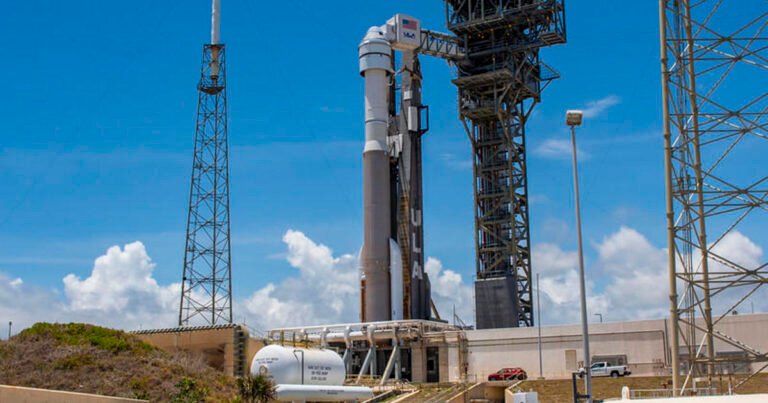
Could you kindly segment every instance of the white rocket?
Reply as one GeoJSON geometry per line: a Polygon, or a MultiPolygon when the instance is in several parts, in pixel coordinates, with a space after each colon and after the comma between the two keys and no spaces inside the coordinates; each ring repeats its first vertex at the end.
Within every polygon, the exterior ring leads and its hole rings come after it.
{"type": "Polygon", "coordinates": [[[361,262],[364,284],[363,317],[364,321],[381,321],[390,319],[391,296],[389,247],[391,236],[390,202],[390,169],[387,136],[389,125],[389,82],[393,69],[391,44],[380,27],[371,27],[359,47],[360,71],[365,80],[365,141],[363,157],[364,241],[361,253],[361,262]]]}
{"type": "MultiPolygon", "coordinates": [[[[420,245],[397,245],[397,220],[393,204],[398,202],[396,195],[392,195],[391,160],[393,149],[402,148],[402,141],[398,146],[390,139],[391,103],[391,87],[394,71],[393,50],[409,51],[412,59],[414,50],[420,46],[421,34],[419,20],[399,14],[382,26],[370,28],[359,46],[359,62],[360,72],[365,81],[365,142],[363,156],[364,241],[360,256],[362,276],[362,320],[367,322],[374,321],[399,320],[407,316],[412,317],[411,312],[404,313],[404,281],[401,248],[418,247],[421,254],[420,245]]],[[[411,297],[424,298],[425,292],[411,292],[411,297]]],[[[409,277],[418,281],[423,277],[421,272],[409,277]]],[[[408,127],[400,128],[408,135],[408,127]]],[[[419,313],[413,318],[422,318],[423,314],[419,313]]],[[[418,210],[419,226],[421,214],[418,210]]],[[[418,302],[420,308],[425,303],[418,302]]],[[[416,265],[419,271],[422,265],[416,265]]]]}

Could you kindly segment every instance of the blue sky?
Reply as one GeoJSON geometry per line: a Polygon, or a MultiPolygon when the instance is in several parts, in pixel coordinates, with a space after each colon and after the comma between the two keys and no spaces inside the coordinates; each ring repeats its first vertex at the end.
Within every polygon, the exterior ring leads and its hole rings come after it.
{"type": "MultiPolygon", "coordinates": [[[[9,3],[0,31],[6,61],[0,65],[6,96],[0,112],[0,170],[0,272],[46,288],[59,289],[66,274],[88,277],[95,259],[111,246],[140,240],[156,265],[153,275],[161,285],[180,281],[201,47],[209,38],[210,8],[209,1],[35,1],[9,3]]],[[[442,1],[358,1],[294,2],[288,10],[281,2],[223,1],[222,38],[227,45],[231,158],[232,252],[235,297],[245,297],[270,282],[277,283],[294,273],[285,259],[284,233],[292,228],[340,253],[357,253],[362,232],[361,157],[363,130],[362,80],[357,71],[357,44],[366,30],[400,11],[421,18],[424,27],[445,32],[442,1]]],[[[547,90],[528,126],[532,243],[550,243],[571,251],[574,247],[570,160],[560,147],[569,134],[562,122],[565,109],[606,107],[580,129],[583,219],[588,260],[597,260],[595,246],[624,225],[639,231],[656,247],[663,247],[665,238],[657,2],[576,1],[567,1],[568,44],[544,50],[543,59],[562,74],[547,90]]],[[[470,148],[456,112],[456,90],[450,83],[452,72],[444,61],[423,58],[424,100],[430,106],[431,128],[424,141],[425,245],[427,253],[471,281],[474,269],[470,148]]],[[[756,230],[748,237],[766,247],[756,230]]]]}

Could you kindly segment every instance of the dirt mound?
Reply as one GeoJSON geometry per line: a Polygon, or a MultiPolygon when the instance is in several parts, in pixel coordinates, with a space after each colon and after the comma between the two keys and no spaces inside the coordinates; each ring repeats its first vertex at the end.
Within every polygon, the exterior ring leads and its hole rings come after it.
{"type": "Polygon", "coordinates": [[[201,356],[185,353],[170,354],[155,348],[132,335],[121,331],[80,323],[60,324],[37,323],[6,342],[0,343],[0,384],[32,387],[147,399],[154,401],[225,401],[234,398],[236,394],[235,380],[206,366],[201,356]]]}

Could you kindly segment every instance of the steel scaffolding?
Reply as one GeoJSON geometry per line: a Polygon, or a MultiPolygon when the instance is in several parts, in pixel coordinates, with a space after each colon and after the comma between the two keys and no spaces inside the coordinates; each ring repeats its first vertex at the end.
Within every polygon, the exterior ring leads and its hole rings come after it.
{"type": "Polygon", "coordinates": [[[566,42],[564,0],[446,0],[447,28],[455,34],[466,53],[466,58],[456,62],[459,77],[453,81],[459,91],[459,112],[472,146],[474,183],[476,266],[476,324],[478,328],[491,328],[529,326],[534,324],[531,284],[531,260],[525,141],[525,125],[544,88],[557,77],[556,73],[539,59],[539,48],[566,42]]]}
{"type": "Polygon", "coordinates": [[[740,233],[762,231],[768,220],[768,170],[764,161],[768,146],[768,96],[765,85],[768,81],[768,12],[764,3],[756,2],[757,9],[748,9],[743,2],[716,0],[660,0],[661,63],[666,174],[670,301],[671,319],[673,323],[671,340],[674,390],[678,393],[692,387],[693,379],[727,371],[723,366],[735,362],[745,363],[746,374],[737,387],[768,365],[768,355],[730,337],[720,323],[725,316],[733,314],[768,282],[768,262],[749,262],[725,250],[724,241],[740,233]]]}
{"type": "Polygon", "coordinates": [[[225,59],[225,46],[221,44],[204,45],[200,81],[198,87],[199,94],[193,164],[192,169],[184,263],[184,269],[179,317],[179,326],[204,324],[213,325],[232,323],[229,197],[228,141],[225,59]]]}
{"type": "Polygon", "coordinates": [[[390,112],[397,122],[391,126],[390,141],[399,143],[391,153],[391,177],[392,198],[393,234],[397,234],[398,243],[401,247],[402,258],[403,298],[403,319],[431,319],[429,278],[424,269],[424,256],[422,163],[422,138],[427,132],[427,122],[421,120],[421,114],[427,107],[422,104],[421,84],[422,78],[418,54],[414,52],[402,52],[401,65],[396,78],[400,80],[393,80],[393,95],[391,99],[390,112]]]}

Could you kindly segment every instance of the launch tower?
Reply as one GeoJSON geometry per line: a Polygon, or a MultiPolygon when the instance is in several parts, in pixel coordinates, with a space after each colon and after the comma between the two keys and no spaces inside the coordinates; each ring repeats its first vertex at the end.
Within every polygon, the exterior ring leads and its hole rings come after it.
{"type": "Polygon", "coordinates": [[[213,0],[211,42],[203,46],[203,58],[198,89],[199,96],[190,192],[181,299],[179,317],[179,327],[194,324],[224,324],[232,321],[230,240],[229,217],[229,185],[225,45],[219,42],[220,0],[213,0]]]}
{"type": "Polygon", "coordinates": [[[476,325],[478,329],[526,326],[532,326],[534,321],[531,285],[531,261],[525,139],[525,125],[544,88],[558,75],[539,59],[539,50],[543,47],[564,43],[566,36],[563,0],[445,0],[448,29],[454,33],[466,52],[466,59],[457,62],[458,78],[453,81],[459,91],[459,112],[472,145],[474,184],[476,267],[476,325]]]}
{"type": "Polygon", "coordinates": [[[768,352],[759,350],[737,339],[723,319],[747,310],[750,300],[765,300],[768,281],[768,262],[764,257],[750,258],[746,252],[733,252],[733,241],[751,233],[754,240],[763,238],[768,220],[768,170],[764,161],[768,146],[768,97],[764,83],[768,82],[768,13],[764,3],[751,8],[744,2],[661,0],[660,5],[660,37],[665,154],[666,207],[667,213],[671,335],[673,389],[677,395],[694,388],[696,379],[707,378],[711,385],[716,374],[745,374],[734,386],[736,390],[756,374],[768,368],[768,352]]]}

